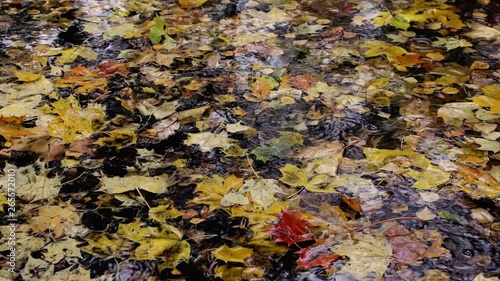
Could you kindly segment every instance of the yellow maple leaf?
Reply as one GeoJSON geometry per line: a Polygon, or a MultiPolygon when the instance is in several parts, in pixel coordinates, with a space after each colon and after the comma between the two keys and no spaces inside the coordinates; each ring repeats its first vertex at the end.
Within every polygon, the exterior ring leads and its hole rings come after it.
{"type": "Polygon", "coordinates": [[[58,115],[58,116],[49,123],[48,128],[49,135],[60,138],[62,139],[63,143],[70,143],[87,138],[96,132],[104,118],[105,114],[99,107],[87,107],[86,109],[82,109],[75,97],[71,96],[66,99],[61,99],[51,104],[52,108],[44,107],[45,111],[58,115]]]}
{"type": "Polygon", "coordinates": [[[230,262],[245,263],[245,259],[251,256],[253,252],[253,250],[248,248],[245,248],[240,246],[236,246],[231,248],[225,245],[223,245],[212,252],[213,256],[218,259],[226,262],[230,262]]]}

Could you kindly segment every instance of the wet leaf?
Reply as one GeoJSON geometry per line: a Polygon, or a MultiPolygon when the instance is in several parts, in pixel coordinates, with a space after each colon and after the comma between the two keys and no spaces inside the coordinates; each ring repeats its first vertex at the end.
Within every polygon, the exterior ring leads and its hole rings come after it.
{"type": "Polygon", "coordinates": [[[167,175],[157,176],[153,177],[145,176],[133,175],[123,177],[103,177],[101,181],[102,186],[100,189],[101,191],[112,194],[128,192],[129,191],[135,191],[138,189],[144,190],[153,193],[165,193],[168,187],[175,184],[175,180],[171,177],[167,175]]]}
{"type": "Polygon", "coordinates": [[[26,128],[21,124],[25,121],[25,117],[6,117],[0,116],[0,135],[4,137],[6,140],[10,140],[14,138],[19,138],[24,136],[33,135],[35,132],[31,129],[26,128]]]}
{"type": "Polygon", "coordinates": [[[35,233],[42,232],[47,230],[51,232],[55,238],[59,238],[63,236],[66,228],[80,223],[80,216],[76,213],[76,209],[72,206],[66,203],[60,203],[58,206],[54,205],[47,205],[40,207],[37,211],[37,215],[29,219],[29,224],[24,224],[18,227],[20,231],[27,231],[29,230],[35,233]]]}
{"type": "Polygon", "coordinates": [[[288,212],[290,211],[283,210],[277,214],[280,219],[281,220],[266,231],[271,234],[276,242],[285,242],[289,247],[300,242],[309,241],[314,240],[310,231],[311,226],[308,222],[301,218],[298,213],[288,212]]]}
{"type": "Polygon", "coordinates": [[[334,254],[347,256],[349,259],[339,271],[350,274],[355,278],[361,280],[365,279],[369,275],[375,273],[374,279],[381,280],[391,260],[392,250],[385,237],[379,237],[363,234],[356,235],[357,242],[352,245],[336,245],[331,249],[334,254]]]}
{"type": "Polygon", "coordinates": [[[274,196],[277,193],[281,193],[282,189],[276,184],[274,180],[270,179],[251,179],[246,181],[239,191],[240,192],[249,194],[250,198],[251,198],[252,202],[257,203],[265,209],[267,209],[271,204],[277,200],[274,196]]]}
{"type": "Polygon", "coordinates": [[[69,143],[84,139],[89,137],[99,129],[101,121],[104,119],[104,112],[98,107],[89,107],[82,109],[75,97],[71,96],[66,99],[61,99],[51,104],[52,105],[45,110],[49,113],[55,114],[56,118],[51,121],[48,125],[48,131],[49,135],[60,138],[62,139],[63,143],[69,143]]]}
{"type": "Polygon", "coordinates": [[[256,148],[250,153],[255,155],[257,160],[262,160],[260,161],[266,162],[273,156],[279,157],[283,155],[289,149],[297,145],[302,145],[303,143],[302,135],[297,133],[289,132],[280,132],[280,137],[272,140],[268,145],[256,148]]]}
{"type": "Polygon", "coordinates": [[[298,187],[306,185],[308,181],[308,177],[306,173],[304,172],[299,168],[293,165],[286,164],[283,168],[279,169],[283,175],[280,179],[280,181],[293,187],[298,187]]]}
{"type": "Polygon", "coordinates": [[[245,263],[245,259],[251,256],[253,251],[252,249],[242,247],[238,246],[234,247],[229,247],[225,245],[224,245],[212,251],[212,255],[217,259],[227,262],[245,263]]]}
{"type": "Polygon", "coordinates": [[[297,262],[297,268],[310,269],[317,266],[321,266],[325,268],[330,267],[333,262],[341,258],[341,256],[333,253],[324,245],[319,245],[317,246],[312,246],[302,249],[298,252],[300,256],[297,262]]]}
{"type": "Polygon", "coordinates": [[[116,148],[121,148],[126,145],[134,144],[137,142],[137,138],[134,132],[129,130],[114,130],[110,132],[109,133],[109,137],[106,137],[100,138],[94,143],[101,146],[103,146],[108,145],[118,147],[116,148]]]}
{"type": "Polygon", "coordinates": [[[70,71],[69,75],[63,77],[54,81],[58,87],[67,87],[72,86],[76,88],[74,93],[83,94],[87,94],[95,90],[99,90],[104,93],[107,85],[107,80],[100,77],[98,72],[94,70],[91,70],[83,66],[77,66],[70,71]]]}
{"type": "Polygon", "coordinates": [[[230,149],[234,142],[231,138],[227,137],[227,134],[224,133],[216,134],[208,132],[198,133],[188,134],[188,139],[183,142],[187,145],[198,145],[200,150],[203,152],[211,151],[216,148],[230,149]]]}
{"type": "Polygon", "coordinates": [[[472,138],[474,141],[475,142],[480,145],[479,150],[493,151],[495,153],[499,151],[500,151],[500,143],[497,141],[493,141],[480,138],[472,138]]]}

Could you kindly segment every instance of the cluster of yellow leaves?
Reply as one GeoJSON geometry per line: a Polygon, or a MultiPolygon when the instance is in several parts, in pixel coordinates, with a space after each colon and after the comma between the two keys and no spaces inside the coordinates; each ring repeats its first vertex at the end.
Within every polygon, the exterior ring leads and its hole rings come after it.
{"type": "Polygon", "coordinates": [[[406,10],[400,9],[390,12],[385,11],[378,13],[380,14],[371,21],[376,26],[390,25],[400,29],[406,30],[411,26],[411,23],[415,23],[413,27],[418,28],[439,29],[443,27],[456,29],[460,29],[466,25],[460,20],[460,16],[453,11],[453,7],[446,4],[438,3],[430,1],[419,0],[414,2],[412,8],[406,10]]]}
{"type": "Polygon", "coordinates": [[[120,224],[118,231],[114,234],[98,233],[93,233],[87,237],[89,245],[82,248],[85,251],[104,257],[114,256],[122,252],[132,251],[133,258],[140,260],[160,260],[159,269],[160,271],[167,268],[174,269],[181,260],[188,261],[190,254],[190,246],[188,242],[182,240],[183,235],[181,231],[174,227],[163,222],[159,227],[154,227],[145,225],[138,220],[128,224],[120,224]],[[140,244],[139,246],[134,246],[134,242],[140,244]]]}
{"type": "Polygon", "coordinates": [[[45,112],[57,115],[57,117],[50,122],[48,126],[49,135],[62,139],[63,143],[70,143],[87,138],[99,130],[106,114],[98,107],[87,107],[86,109],[82,109],[74,96],[71,96],[66,99],[61,99],[51,104],[51,106],[45,106],[42,108],[45,112]]]}
{"type": "Polygon", "coordinates": [[[412,186],[418,189],[430,189],[439,186],[448,182],[450,178],[450,174],[441,170],[438,166],[433,165],[430,160],[425,157],[425,155],[412,151],[379,149],[373,148],[363,148],[363,149],[368,161],[383,170],[399,173],[404,173],[417,181],[412,186]],[[421,169],[421,171],[411,168],[413,167],[421,169]]]}
{"type": "Polygon", "coordinates": [[[403,48],[381,41],[374,40],[372,41],[368,41],[362,44],[362,48],[367,48],[367,50],[364,54],[367,58],[380,56],[383,55],[400,71],[407,71],[406,67],[413,66],[417,65],[423,62],[420,58],[420,55],[417,53],[412,53],[407,51],[403,48]]]}

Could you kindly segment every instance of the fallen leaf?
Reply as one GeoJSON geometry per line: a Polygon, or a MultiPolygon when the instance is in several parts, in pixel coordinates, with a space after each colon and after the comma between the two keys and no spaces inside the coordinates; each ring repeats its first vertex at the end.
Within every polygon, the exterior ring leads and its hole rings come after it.
{"type": "Polygon", "coordinates": [[[210,132],[204,132],[200,133],[192,133],[188,134],[188,138],[183,142],[187,145],[198,145],[201,152],[206,152],[211,151],[215,148],[230,149],[234,142],[234,140],[228,137],[226,133],[215,134],[210,132]]]}
{"type": "Polygon", "coordinates": [[[271,234],[276,242],[285,242],[289,246],[299,243],[299,242],[310,241],[314,240],[310,230],[311,226],[308,222],[301,218],[300,218],[298,213],[283,210],[276,215],[280,218],[280,221],[266,231],[271,234]]]}
{"type": "Polygon", "coordinates": [[[250,257],[252,255],[253,251],[252,249],[241,247],[240,246],[230,247],[224,244],[224,245],[212,251],[212,255],[217,259],[227,262],[245,263],[245,259],[250,257]]]}
{"type": "Polygon", "coordinates": [[[339,271],[347,273],[359,280],[365,280],[368,275],[377,280],[381,280],[386,271],[388,266],[391,261],[392,249],[384,236],[378,237],[365,234],[357,234],[356,237],[357,242],[352,245],[336,245],[330,250],[335,254],[348,257],[349,259],[342,267],[339,271]]]}

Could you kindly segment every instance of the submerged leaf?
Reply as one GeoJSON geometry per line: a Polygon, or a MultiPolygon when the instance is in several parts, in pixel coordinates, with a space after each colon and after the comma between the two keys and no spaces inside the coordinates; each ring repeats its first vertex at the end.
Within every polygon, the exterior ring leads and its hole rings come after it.
{"type": "Polygon", "coordinates": [[[303,143],[302,135],[298,133],[290,132],[280,132],[280,137],[271,141],[268,145],[256,148],[250,153],[255,155],[257,160],[262,160],[260,161],[266,162],[273,156],[279,157],[283,156],[286,151],[296,145],[302,145],[303,143]]]}

